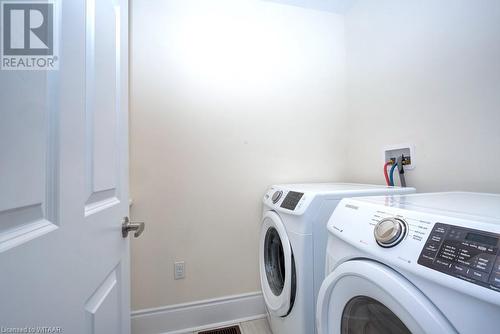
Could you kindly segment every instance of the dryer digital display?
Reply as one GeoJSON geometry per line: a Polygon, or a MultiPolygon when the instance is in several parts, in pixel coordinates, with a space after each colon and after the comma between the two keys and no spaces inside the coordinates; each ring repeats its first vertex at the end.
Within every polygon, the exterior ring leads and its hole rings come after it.
{"type": "Polygon", "coordinates": [[[447,224],[436,223],[418,259],[418,263],[424,266],[497,291],[500,291],[500,258],[499,247],[500,235],[447,224]]]}
{"type": "Polygon", "coordinates": [[[288,209],[293,211],[296,207],[303,195],[303,193],[299,192],[289,191],[285,198],[284,199],[281,205],[281,209],[282,208],[288,209]]]}

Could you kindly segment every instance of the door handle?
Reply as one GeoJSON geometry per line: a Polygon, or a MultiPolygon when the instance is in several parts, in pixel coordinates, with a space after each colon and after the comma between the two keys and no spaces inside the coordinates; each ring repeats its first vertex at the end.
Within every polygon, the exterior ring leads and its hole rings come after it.
{"type": "Polygon", "coordinates": [[[130,222],[129,217],[125,217],[123,218],[122,229],[122,234],[123,238],[127,237],[130,231],[134,231],[134,237],[136,238],[140,236],[143,232],[145,228],[145,223],[143,222],[130,222]]]}

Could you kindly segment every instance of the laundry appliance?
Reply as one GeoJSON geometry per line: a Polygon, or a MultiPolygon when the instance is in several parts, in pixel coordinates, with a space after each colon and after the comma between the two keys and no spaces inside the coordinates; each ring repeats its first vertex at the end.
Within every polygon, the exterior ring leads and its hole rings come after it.
{"type": "Polygon", "coordinates": [[[328,233],[326,227],[329,217],[341,199],[346,197],[390,194],[413,193],[415,189],[360,184],[331,183],[327,184],[300,184],[278,185],[270,187],[263,198],[263,215],[260,240],[260,278],[264,298],[268,312],[270,325],[274,334],[313,334],[315,330],[314,314],[315,306],[315,299],[324,275],[325,252],[328,233]]]}
{"type": "Polygon", "coordinates": [[[329,233],[326,258],[327,276],[321,286],[317,302],[317,325],[319,334],[334,334],[443,333],[499,333],[500,326],[500,195],[458,192],[445,193],[419,194],[399,196],[344,199],[337,207],[327,225],[329,233]]]}

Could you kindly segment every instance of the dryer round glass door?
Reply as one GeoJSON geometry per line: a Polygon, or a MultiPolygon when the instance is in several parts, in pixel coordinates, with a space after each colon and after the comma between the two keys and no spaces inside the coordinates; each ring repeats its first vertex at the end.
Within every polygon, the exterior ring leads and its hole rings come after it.
{"type": "Polygon", "coordinates": [[[267,230],[264,242],[264,264],[267,281],[270,287],[272,292],[275,296],[279,296],[283,291],[285,279],[285,257],[282,242],[278,232],[274,227],[271,227],[267,230]]]}
{"type": "Polygon", "coordinates": [[[325,279],[320,289],[317,302],[317,322],[318,334],[404,334],[435,333],[450,334],[456,332],[449,322],[428,298],[405,278],[391,268],[376,262],[368,260],[352,260],[341,264],[331,273],[325,279]]]}
{"type": "Polygon", "coordinates": [[[383,334],[387,333],[396,334],[412,334],[401,320],[387,307],[375,299],[365,296],[358,296],[353,298],[345,305],[342,316],[341,325],[341,333],[344,334],[383,334]]]}
{"type": "Polygon", "coordinates": [[[261,284],[265,301],[270,313],[277,316],[286,316],[290,311],[293,305],[295,294],[296,279],[295,274],[295,268],[292,249],[284,226],[280,218],[276,213],[269,211],[264,216],[261,229],[259,263],[260,261],[260,274],[261,284]]]}

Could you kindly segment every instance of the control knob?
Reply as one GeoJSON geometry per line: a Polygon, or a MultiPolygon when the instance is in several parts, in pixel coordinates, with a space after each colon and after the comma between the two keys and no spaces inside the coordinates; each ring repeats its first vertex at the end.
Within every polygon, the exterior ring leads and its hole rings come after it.
{"type": "Polygon", "coordinates": [[[399,218],[386,218],[378,222],[374,229],[374,236],[376,241],[381,247],[388,248],[395,246],[405,237],[407,226],[405,221],[399,218]]]}
{"type": "Polygon", "coordinates": [[[276,204],[280,199],[283,193],[283,191],[282,190],[278,190],[274,192],[272,196],[272,200],[273,204],[276,204]]]}

